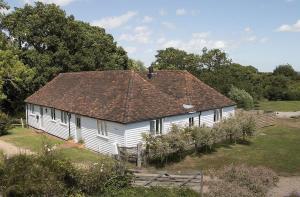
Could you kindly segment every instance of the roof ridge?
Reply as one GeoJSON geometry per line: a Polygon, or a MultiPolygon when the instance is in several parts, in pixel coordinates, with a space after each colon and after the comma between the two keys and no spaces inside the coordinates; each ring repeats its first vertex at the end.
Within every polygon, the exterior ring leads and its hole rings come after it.
{"type": "Polygon", "coordinates": [[[127,121],[127,118],[125,117],[128,117],[129,99],[130,94],[133,84],[133,78],[134,72],[132,69],[130,73],[130,78],[128,82],[127,91],[126,98],[124,100],[124,112],[122,120],[125,122],[127,121]]]}

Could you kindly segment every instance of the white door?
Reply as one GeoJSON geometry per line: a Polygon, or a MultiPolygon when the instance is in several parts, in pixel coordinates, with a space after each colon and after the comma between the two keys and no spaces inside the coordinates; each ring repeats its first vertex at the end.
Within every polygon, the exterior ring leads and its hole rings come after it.
{"type": "Polygon", "coordinates": [[[76,132],[75,141],[77,142],[81,140],[81,117],[77,115],[75,116],[76,128],[76,132]]]}

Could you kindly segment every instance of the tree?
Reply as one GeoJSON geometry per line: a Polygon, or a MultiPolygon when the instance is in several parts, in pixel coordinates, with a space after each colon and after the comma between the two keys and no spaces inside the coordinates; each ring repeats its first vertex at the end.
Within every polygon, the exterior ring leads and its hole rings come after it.
{"type": "Polygon", "coordinates": [[[232,86],[230,91],[229,93],[229,97],[237,103],[238,107],[245,108],[245,109],[249,109],[253,108],[254,104],[252,96],[247,92],[245,90],[239,89],[233,86],[232,86]]]}
{"type": "Polygon", "coordinates": [[[232,60],[228,58],[228,55],[224,52],[219,49],[215,49],[207,50],[207,48],[203,48],[201,58],[201,63],[203,68],[207,68],[209,70],[213,70],[223,66],[227,66],[231,64],[232,60]]]}
{"type": "Polygon", "coordinates": [[[34,70],[29,68],[20,61],[17,55],[15,55],[13,51],[9,50],[0,50],[0,102],[2,110],[6,112],[11,112],[13,113],[23,108],[23,100],[28,96],[28,92],[30,92],[30,85],[32,80],[35,75],[34,70]]]}
{"type": "Polygon", "coordinates": [[[284,75],[282,76],[288,77],[292,79],[295,79],[297,77],[297,73],[290,64],[283,64],[285,65],[280,65],[275,68],[273,72],[274,75],[284,75]]]}
{"type": "Polygon", "coordinates": [[[138,60],[130,59],[129,58],[128,69],[136,71],[145,72],[147,71],[147,69],[142,61],[138,60]]]}
{"type": "Polygon", "coordinates": [[[153,65],[155,69],[159,69],[159,70],[163,69],[178,70],[187,70],[191,72],[195,72],[195,71],[200,69],[201,68],[200,61],[200,56],[198,55],[193,54],[189,54],[185,51],[173,48],[167,48],[164,50],[158,50],[158,52],[156,56],[156,61],[151,64],[153,65]]]}
{"type": "Polygon", "coordinates": [[[34,80],[35,88],[37,88],[49,81],[60,72],[98,70],[119,69],[127,69],[128,65],[128,58],[126,52],[120,47],[118,47],[112,36],[105,33],[104,28],[95,27],[83,22],[75,20],[73,16],[67,16],[66,13],[54,4],[45,4],[38,2],[33,5],[26,4],[23,8],[16,8],[14,12],[4,17],[3,22],[3,27],[9,32],[9,36],[15,40],[20,50],[19,56],[22,62],[32,68],[36,68],[37,74],[34,80]]]}

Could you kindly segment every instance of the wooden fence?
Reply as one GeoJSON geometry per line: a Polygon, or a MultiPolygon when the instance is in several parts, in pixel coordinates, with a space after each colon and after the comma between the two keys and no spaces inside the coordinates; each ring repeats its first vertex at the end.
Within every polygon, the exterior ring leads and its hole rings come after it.
{"type": "Polygon", "coordinates": [[[158,174],[138,173],[134,173],[135,177],[133,184],[137,186],[141,186],[148,187],[154,186],[173,187],[187,187],[196,191],[200,193],[201,197],[203,193],[203,188],[204,184],[203,179],[203,173],[199,172],[198,173],[189,175],[173,175],[166,173],[158,174]]]}

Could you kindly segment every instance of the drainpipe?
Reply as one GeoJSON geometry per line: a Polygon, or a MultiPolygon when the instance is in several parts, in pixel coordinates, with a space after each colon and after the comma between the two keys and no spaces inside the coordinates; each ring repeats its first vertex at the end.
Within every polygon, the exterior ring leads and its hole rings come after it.
{"type": "Polygon", "coordinates": [[[71,132],[70,125],[71,117],[71,113],[68,113],[68,117],[69,119],[68,123],[69,131],[69,138],[71,138],[71,132]]]}

